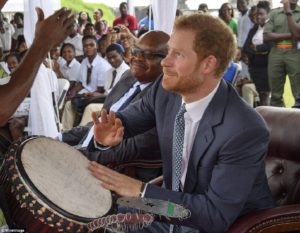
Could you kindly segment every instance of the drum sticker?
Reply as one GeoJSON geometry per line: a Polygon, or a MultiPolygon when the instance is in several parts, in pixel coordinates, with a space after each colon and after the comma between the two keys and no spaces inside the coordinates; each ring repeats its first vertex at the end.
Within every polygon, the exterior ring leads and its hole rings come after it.
{"type": "Polygon", "coordinates": [[[144,211],[148,213],[152,213],[157,215],[162,216],[169,218],[177,218],[181,220],[188,219],[191,215],[191,211],[186,208],[178,204],[168,201],[161,200],[148,198],[138,198],[122,197],[117,200],[117,204],[121,206],[128,207],[144,211]]]}

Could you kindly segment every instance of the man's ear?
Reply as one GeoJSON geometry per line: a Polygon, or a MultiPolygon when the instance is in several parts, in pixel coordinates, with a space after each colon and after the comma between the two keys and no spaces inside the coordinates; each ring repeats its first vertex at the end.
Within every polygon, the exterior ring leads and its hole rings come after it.
{"type": "Polygon", "coordinates": [[[205,58],[202,62],[202,70],[204,74],[210,74],[214,72],[215,72],[217,65],[218,62],[217,61],[216,57],[212,55],[209,55],[209,56],[205,58]]]}

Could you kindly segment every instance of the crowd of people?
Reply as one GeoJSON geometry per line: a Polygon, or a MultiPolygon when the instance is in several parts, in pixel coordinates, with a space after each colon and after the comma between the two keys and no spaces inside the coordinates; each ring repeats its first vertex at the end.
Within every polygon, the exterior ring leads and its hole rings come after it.
{"type": "MultiPolygon", "coordinates": [[[[295,98],[300,92],[300,82],[298,69],[300,28],[297,24],[300,14],[300,8],[295,0],[283,0],[283,7],[271,10],[269,1],[260,1],[254,6],[249,6],[249,0],[237,0],[237,6],[240,16],[235,18],[233,5],[226,3],[221,5],[218,17],[211,16],[207,4],[200,4],[197,13],[176,18],[171,36],[161,31],[153,31],[155,23],[148,10],[147,15],[139,21],[128,13],[127,2],[122,2],[119,7],[120,14],[110,26],[103,18],[103,11],[95,8],[92,21],[87,12],[80,12],[76,21],[65,8],[44,20],[42,12],[38,10],[37,38],[28,49],[23,34],[23,15],[17,12],[9,24],[0,13],[0,55],[3,59],[1,66],[2,71],[11,77],[7,91],[0,90],[3,99],[12,100],[11,89],[23,80],[14,76],[27,75],[26,70],[31,69],[26,86],[4,116],[0,115],[1,124],[0,135],[0,153],[4,153],[8,144],[23,136],[27,118],[11,117],[19,104],[27,95],[38,68],[42,62],[52,73],[51,78],[68,80],[70,84],[63,109],[57,116],[61,117],[62,131],[55,138],[80,150],[91,162],[88,170],[101,181],[103,187],[126,197],[149,197],[181,204],[191,212],[191,217],[180,221],[171,219],[165,223],[155,222],[147,229],[151,232],[225,232],[238,217],[259,209],[272,208],[274,204],[265,178],[264,158],[268,143],[268,133],[265,124],[253,108],[258,105],[284,106],[283,93],[286,74],[290,77],[292,91],[295,98]],[[111,163],[120,164],[134,159],[151,160],[162,159],[163,169],[139,169],[134,180],[104,166],[111,163]],[[55,32],[55,22],[60,20],[68,21],[50,38],[46,38],[45,25],[39,26],[44,22],[49,22],[55,32]],[[223,79],[233,63],[241,72],[232,72],[239,77],[230,84],[223,79]],[[164,188],[158,187],[146,182],[164,173],[164,188]],[[42,39],[50,42],[42,51],[36,52],[43,44],[42,39]],[[36,64],[32,65],[29,56],[35,56],[36,64]],[[45,58],[49,50],[50,56],[45,58]]],[[[54,91],[59,87],[48,89],[54,91]]],[[[7,207],[0,206],[8,212],[7,207]]]]}
{"type": "MultiPolygon", "coordinates": [[[[57,78],[67,79],[70,83],[70,88],[67,95],[65,109],[60,114],[63,130],[68,130],[77,125],[82,126],[91,121],[90,113],[100,109],[106,96],[129,67],[132,54],[138,52],[134,47],[135,41],[144,33],[154,28],[153,14],[149,15],[149,7],[145,17],[138,22],[137,18],[129,14],[127,3],[123,2],[119,7],[120,16],[115,19],[112,25],[108,25],[107,21],[103,19],[103,11],[95,8],[93,18],[85,11],[79,12],[78,17],[74,22],[74,29],[63,43],[51,49],[51,65],[48,58],[43,62],[47,67],[53,69],[57,78]],[[108,56],[107,48],[113,44],[117,54],[108,56]],[[91,39],[94,43],[89,43],[91,39]]],[[[271,10],[269,1],[259,1],[258,5],[250,6],[248,0],[238,0],[236,7],[240,14],[236,17],[234,7],[229,3],[222,4],[219,10],[219,18],[225,22],[235,35],[237,40],[238,51],[232,62],[238,64],[237,68],[241,69],[233,84],[248,104],[253,107],[260,105],[284,106],[283,97],[284,86],[287,74],[291,82],[291,89],[295,99],[300,89],[297,79],[298,72],[297,67],[298,51],[295,47],[297,42],[291,34],[287,20],[281,9],[274,9],[270,15],[283,14],[285,22],[279,30],[277,26],[277,17],[270,18],[269,14],[271,10]],[[275,58],[283,57],[281,53],[287,54],[288,58],[281,60],[275,58]]],[[[0,36],[0,54],[3,59],[2,65],[9,74],[20,62],[27,50],[27,46],[23,34],[23,14],[17,11],[10,23],[5,20],[1,12],[0,21],[4,32],[0,36]]],[[[199,4],[198,13],[209,14],[209,10],[206,4],[199,4]]],[[[294,3],[289,4],[296,18],[299,7],[294,3]]],[[[175,15],[183,15],[179,8],[175,15]]],[[[58,86],[50,89],[58,90],[58,86]]]]}

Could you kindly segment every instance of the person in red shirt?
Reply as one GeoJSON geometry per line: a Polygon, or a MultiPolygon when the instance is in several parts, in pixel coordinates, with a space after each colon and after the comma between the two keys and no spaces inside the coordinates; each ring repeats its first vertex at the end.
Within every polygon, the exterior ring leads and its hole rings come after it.
{"type": "Polygon", "coordinates": [[[137,31],[138,25],[136,17],[133,16],[128,14],[128,6],[126,2],[122,2],[119,7],[119,8],[121,15],[122,16],[117,17],[113,22],[113,26],[116,26],[120,24],[125,25],[134,35],[136,29],[137,31]]]}

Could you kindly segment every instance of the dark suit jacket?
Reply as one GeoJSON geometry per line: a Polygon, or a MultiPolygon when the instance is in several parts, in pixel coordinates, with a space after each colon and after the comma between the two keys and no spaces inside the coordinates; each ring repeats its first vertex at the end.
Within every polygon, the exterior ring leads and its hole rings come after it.
{"type": "MultiPolygon", "coordinates": [[[[154,126],[153,128],[144,133],[123,141],[121,144],[108,150],[102,151],[98,150],[88,151],[87,148],[81,148],[80,151],[84,153],[89,160],[96,161],[102,164],[114,163],[118,164],[133,160],[137,158],[147,160],[157,160],[161,159],[158,142],[156,130],[154,126]]],[[[109,110],[113,104],[117,102],[133,85],[137,80],[131,75],[130,71],[126,71],[122,76],[121,80],[116,84],[106,98],[104,103],[103,108],[109,110]]],[[[83,142],[90,128],[93,124],[91,123],[86,126],[82,127],[76,127],[67,132],[63,133],[63,141],[69,144],[73,145],[80,144],[80,141],[83,142]]],[[[140,92],[131,102],[135,102],[142,98],[147,92],[150,88],[153,83],[152,83],[140,92]]]]}
{"type": "MultiPolygon", "coordinates": [[[[125,127],[125,136],[131,136],[142,132],[156,126],[162,155],[164,181],[166,189],[153,185],[148,185],[144,197],[154,198],[177,203],[185,207],[191,211],[191,217],[181,221],[172,218],[171,222],[197,229],[201,232],[217,233],[224,232],[238,217],[254,210],[272,207],[274,205],[265,175],[264,157],[268,146],[269,135],[264,120],[239,97],[235,90],[222,79],[217,92],[208,106],[199,125],[189,160],[185,184],[183,192],[177,192],[171,191],[172,181],[172,140],[175,117],[182,103],[182,98],[178,95],[165,91],[161,85],[161,80],[158,80],[142,100],[129,107],[116,115],[122,120],[125,127]]],[[[184,232],[183,227],[180,232],[184,232]]]]}

